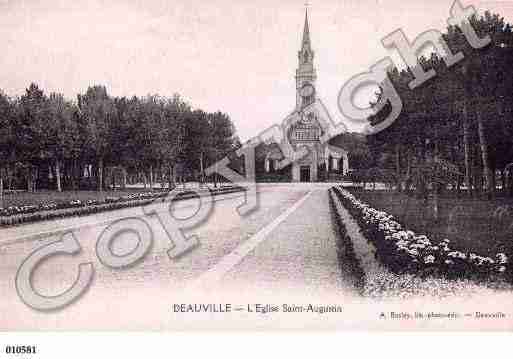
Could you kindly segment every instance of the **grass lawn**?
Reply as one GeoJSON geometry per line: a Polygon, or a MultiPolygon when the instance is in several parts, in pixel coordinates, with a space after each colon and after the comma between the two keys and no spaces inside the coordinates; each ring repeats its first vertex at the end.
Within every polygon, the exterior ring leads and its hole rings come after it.
{"type": "Polygon", "coordinates": [[[498,198],[492,201],[480,199],[474,199],[447,197],[440,198],[439,207],[439,219],[435,220],[433,213],[433,200],[427,202],[391,191],[354,191],[355,195],[375,208],[385,211],[395,216],[400,223],[419,234],[424,234],[436,241],[447,238],[452,242],[451,247],[465,252],[470,251],[483,255],[494,255],[499,252],[505,252],[513,255],[513,198],[498,198]]]}
{"type": "Polygon", "coordinates": [[[53,191],[47,191],[43,190],[32,193],[27,192],[23,192],[4,194],[3,203],[3,207],[6,208],[10,206],[35,205],[43,203],[56,202],[54,203],[67,202],[78,199],[82,201],[93,200],[101,200],[107,197],[119,197],[135,193],[146,192],[150,190],[138,189],[126,189],[128,190],[105,191],[101,192],[97,191],[65,191],[61,192],[53,191]]]}

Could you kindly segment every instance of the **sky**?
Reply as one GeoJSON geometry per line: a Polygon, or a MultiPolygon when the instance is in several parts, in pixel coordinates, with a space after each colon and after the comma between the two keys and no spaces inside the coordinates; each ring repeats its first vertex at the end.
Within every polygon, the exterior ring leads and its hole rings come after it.
{"type": "MultiPolygon", "coordinates": [[[[155,94],[170,96],[177,92],[194,107],[210,111],[220,110],[229,114],[242,140],[249,139],[273,124],[279,124],[295,107],[295,82],[294,77],[304,21],[305,1],[280,0],[177,0],[173,1],[155,0],[128,1],[72,0],[0,0],[0,89],[11,96],[21,95],[31,82],[35,82],[47,92],[61,92],[71,100],[94,84],[104,84],[112,96],[125,96],[155,94]]],[[[345,82],[387,55],[399,62],[399,57],[381,46],[381,39],[400,27],[411,40],[427,29],[445,29],[452,0],[310,0],[309,9],[310,32],[317,73],[317,93],[335,120],[342,119],[336,104],[338,93],[345,82]]],[[[473,5],[480,11],[487,9],[500,13],[509,22],[513,22],[513,1],[467,1],[464,5],[473,5]]],[[[360,102],[365,104],[367,97],[361,95],[360,102]]],[[[358,130],[350,125],[348,130],[358,130]]]]}

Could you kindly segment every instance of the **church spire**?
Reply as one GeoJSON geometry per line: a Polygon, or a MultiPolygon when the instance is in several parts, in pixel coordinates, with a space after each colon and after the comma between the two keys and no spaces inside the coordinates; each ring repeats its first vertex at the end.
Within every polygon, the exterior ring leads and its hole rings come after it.
{"type": "Polygon", "coordinates": [[[299,50],[298,54],[300,66],[305,64],[309,64],[313,65],[314,52],[311,47],[310,33],[309,29],[308,12],[308,4],[304,4],[306,5],[305,13],[305,17],[302,41],[300,50],[299,50]]]}
{"type": "Polygon", "coordinates": [[[304,26],[301,48],[298,52],[298,67],[296,71],[296,108],[302,108],[305,104],[309,104],[314,98],[313,92],[315,91],[316,71],[314,65],[314,51],[312,51],[309,27],[308,14],[308,4],[306,4],[304,26]],[[306,95],[308,91],[311,95],[306,95]],[[304,89],[305,86],[310,89],[304,89]]]}
{"type": "Polygon", "coordinates": [[[306,5],[305,14],[304,30],[303,31],[302,46],[304,49],[305,45],[310,46],[310,35],[309,31],[308,14],[308,5],[306,5]]]}

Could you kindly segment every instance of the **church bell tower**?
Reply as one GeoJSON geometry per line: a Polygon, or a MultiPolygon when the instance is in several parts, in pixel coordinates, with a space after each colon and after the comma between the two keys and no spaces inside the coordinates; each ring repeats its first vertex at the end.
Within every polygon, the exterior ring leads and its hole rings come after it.
{"type": "Polygon", "coordinates": [[[300,52],[298,50],[298,67],[296,71],[296,109],[299,110],[305,106],[315,101],[315,90],[316,72],[313,61],[314,59],[314,52],[311,47],[308,18],[308,9],[306,9],[303,33],[300,52]]]}

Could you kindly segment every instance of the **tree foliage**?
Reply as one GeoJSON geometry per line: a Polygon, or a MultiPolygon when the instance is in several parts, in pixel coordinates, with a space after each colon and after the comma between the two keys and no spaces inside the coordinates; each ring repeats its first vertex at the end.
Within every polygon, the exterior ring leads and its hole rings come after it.
{"type": "MultiPolygon", "coordinates": [[[[432,167],[433,160],[452,164],[455,168],[439,177],[453,184],[453,188],[466,188],[470,194],[484,191],[492,197],[497,189],[496,177],[502,177],[502,189],[513,191],[513,181],[507,179],[512,173],[505,170],[507,164],[513,162],[513,79],[511,75],[513,60],[513,40],[512,27],[499,16],[487,12],[481,17],[475,16],[470,20],[479,37],[491,36],[491,44],[481,49],[472,49],[459,27],[450,26],[443,35],[453,54],[463,51],[464,59],[449,68],[438,54],[434,53],[428,58],[420,57],[417,65],[426,70],[434,69],[437,75],[411,91],[407,85],[414,78],[410,69],[400,70],[396,68],[389,72],[389,77],[402,100],[403,108],[400,115],[391,126],[376,134],[368,137],[368,143],[373,157],[386,153],[394,159],[389,166],[396,171],[399,189],[412,186],[419,191],[437,181],[424,174],[432,167]]],[[[368,120],[373,126],[384,120],[391,110],[390,104],[368,120]]]]}
{"type": "Polygon", "coordinates": [[[64,189],[102,189],[113,182],[116,167],[135,181],[149,182],[151,187],[158,179],[173,182],[177,166],[181,168],[180,176],[185,178],[199,177],[199,172],[240,145],[236,136],[234,127],[228,115],[220,112],[208,113],[199,109],[194,109],[177,94],[170,98],[153,95],[129,98],[111,96],[104,85],[90,86],[85,93],[78,95],[76,101],[66,99],[62,94],[52,93],[48,95],[36,84],[31,84],[20,98],[12,98],[0,92],[0,154],[3,160],[0,169],[2,180],[8,180],[8,187],[15,188],[25,187],[32,191],[37,188],[64,189]]]}

